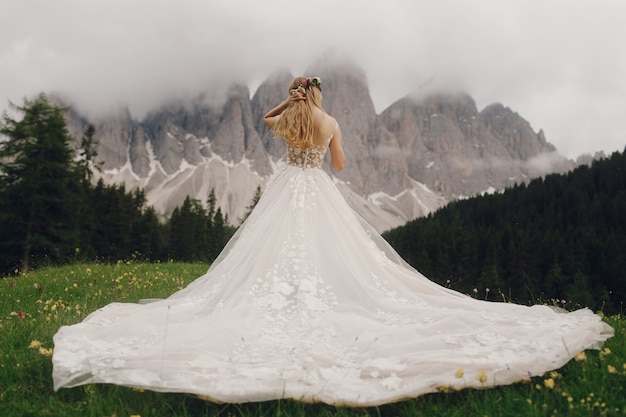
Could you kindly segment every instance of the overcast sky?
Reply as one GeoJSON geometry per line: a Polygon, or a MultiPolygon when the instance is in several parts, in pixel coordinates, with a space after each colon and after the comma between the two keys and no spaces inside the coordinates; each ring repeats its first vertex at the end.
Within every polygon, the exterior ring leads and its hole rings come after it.
{"type": "Polygon", "coordinates": [[[319,0],[306,2],[290,0],[53,0],[0,0],[0,108],[42,91],[60,91],[72,97],[84,111],[95,112],[118,103],[128,104],[137,118],[167,97],[216,88],[234,81],[246,83],[253,89],[275,70],[286,68],[297,74],[329,50],[354,60],[366,73],[376,108],[379,112],[398,99],[429,81],[431,86],[464,90],[474,97],[480,110],[492,102],[501,102],[528,120],[536,131],[543,129],[547,138],[565,156],[573,158],[584,152],[625,150],[626,135],[626,0],[319,0]]]}

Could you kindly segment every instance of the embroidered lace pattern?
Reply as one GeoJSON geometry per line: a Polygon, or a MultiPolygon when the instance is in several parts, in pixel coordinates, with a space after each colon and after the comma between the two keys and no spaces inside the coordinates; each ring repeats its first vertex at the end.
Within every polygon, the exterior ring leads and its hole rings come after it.
{"type": "Polygon", "coordinates": [[[322,165],[326,151],[326,147],[301,148],[297,147],[287,146],[287,152],[289,164],[304,168],[318,168],[322,165]]]}
{"type": "Polygon", "coordinates": [[[305,148],[295,147],[287,144],[287,158],[289,164],[302,168],[317,168],[321,167],[329,144],[332,139],[333,135],[331,135],[322,146],[317,146],[310,148],[305,148]]]}

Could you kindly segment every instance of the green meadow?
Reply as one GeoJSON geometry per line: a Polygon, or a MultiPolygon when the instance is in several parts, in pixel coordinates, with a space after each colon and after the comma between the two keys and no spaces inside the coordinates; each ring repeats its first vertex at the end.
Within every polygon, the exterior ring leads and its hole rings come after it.
{"type": "Polygon", "coordinates": [[[110,417],[217,416],[515,416],[626,416],[626,320],[622,314],[603,318],[615,329],[615,336],[609,340],[601,351],[585,351],[560,370],[513,385],[480,390],[470,389],[454,392],[446,390],[407,401],[371,408],[344,408],[285,400],[240,404],[211,404],[191,395],[158,393],[102,384],[53,391],[51,373],[52,337],[60,326],[79,322],[91,312],[111,302],[135,302],[143,298],[162,298],[185,286],[208,269],[207,264],[167,263],[142,263],[129,261],[112,264],[78,264],[49,268],[0,279],[0,416],[110,417]]]}

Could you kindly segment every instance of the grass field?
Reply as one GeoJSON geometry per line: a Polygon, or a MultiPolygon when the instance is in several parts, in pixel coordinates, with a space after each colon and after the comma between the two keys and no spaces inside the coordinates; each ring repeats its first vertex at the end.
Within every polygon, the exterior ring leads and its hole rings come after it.
{"type": "Polygon", "coordinates": [[[135,302],[142,298],[162,298],[183,287],[207,270],[206,264],[119,262],[115,264],[79,264],[45,269],[22,275],[0,279],[0,416],[116,417],[209,416],[518,416],[626,416],[626,318],[622,316],[604,317],[615,330],[615,336],[606,343],[603,351],[588,351],[579,355],[562,369],[515,385],[481,390],[468,390],[427,395],[408,401],[372,408],[340,408],[319,404],[306,404],[288,400],[232,405],[219,405],[207,403],[191,395],[158,393],[102,384],[53,391],[51,375],[52,337],[61,325],[77,323],[93,310],[114,301],[135,302]]]}

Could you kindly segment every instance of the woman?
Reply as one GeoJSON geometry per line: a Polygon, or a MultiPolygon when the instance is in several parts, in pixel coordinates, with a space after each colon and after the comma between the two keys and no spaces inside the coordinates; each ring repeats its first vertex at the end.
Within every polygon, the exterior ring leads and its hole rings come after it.
{"type": "MultiPolygon", "coordinates": [[[[345,158],[341,144],[341,132],[335,119],[330,116],[322,108],[321,81],[319,77],[308,78],[302,77],[296,77],[289,86],[289,97],[263,117],[266,125],[275,131],[278,136],[285,138],[288,146],[288,153],[290,164],[298,166],[297,156],[292,153],[297,149],[318,149],[322,158],[327,146],[331,152],[331,164],[336,171],[342,171],[345,162],[345,158]]],[[[308,164],[317,167],[321,166],[321,159],[317,157],[316,164],[308,164]]]]}
{"type": "Polygon", "coordinates": [[[406,264],[388,244],[349,207],[321,166],[328,148],[336,171],[344,167],[341,132],[336,121],[322,110],[321,79],[298,77],[290,84],[288,98],[265,115],[264,122],[287,141],[287,164],[274,176],[258,204],[206,274],[169,298],[142,305],[114,303],[94,312],[80,324],[61,328],[54,338],[54,389],[96,382],[106,382],[160,391],[193,393],[216,402],[243,402],[285,398],[357,406],[377,405],[440,390],[508,384],[561,367],[577,353],[587,348],[597,348],[612,335],[612,329],[587,309],[565,314],[544,306],[529,307],[476,300],[433,283],[406,264]]]}

